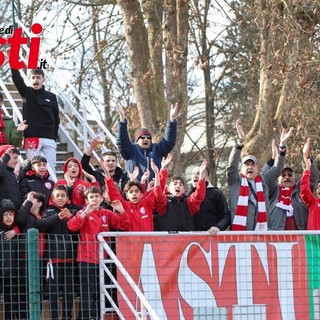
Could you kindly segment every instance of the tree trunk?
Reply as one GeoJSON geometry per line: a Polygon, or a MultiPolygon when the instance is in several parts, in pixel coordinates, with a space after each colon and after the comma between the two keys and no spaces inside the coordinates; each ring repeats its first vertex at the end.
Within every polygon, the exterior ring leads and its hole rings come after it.
{"type": "MultiPolygon", "coordinates": [[[[171,104],[177,102],[179,103],[178,132],[175,150],[174,151],[174,158],[176,163],[180,163],[181,155],[179,151],[184,139],[186,125],[188,104],[187,79],[187,65],[188,43],[188,0],[166,0],[164,8],[165,13],[164,32],[164,43],[166,51],[166,90],[168,106],[168,111],[171,104]]],[[[180,166],[174,166],[173,174],[182,174],[180,166]]]]}
{"type": "Polygon", "coordinates": [[[141,9],[139,1],[133,0],[117,0],[117,3],[122,13],[124,25],[124,29],[131,65],[131,75],[134,92],[138,110],[141,121],[141,126],[149,128],[152,132],[157,131],[157,126],[153,121],[152,112],[150,107],[153,102],[153,96],[151,99],[151,93],[148,74],[149,70],[150,55],[148,45],[148,36],[146,27],[144,23],[144,18],[141,9]]]}

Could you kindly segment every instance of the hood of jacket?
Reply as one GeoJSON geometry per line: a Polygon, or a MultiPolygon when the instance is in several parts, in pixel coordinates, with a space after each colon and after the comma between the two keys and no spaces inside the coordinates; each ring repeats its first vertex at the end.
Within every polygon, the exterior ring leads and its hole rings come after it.
{"type": "Polygon", "coordinates": [[[82,167],[81,163],[78,159],[74,157],[69,157],[71,158],[68,158],[65,162],[63,166],[63,172],[66,173],[67,171],[67,167],[69,162],[72,161],[77,163],[79,167],[79,173],[77,179],[78,177],[78,179],[82,177],[82,167]]]}

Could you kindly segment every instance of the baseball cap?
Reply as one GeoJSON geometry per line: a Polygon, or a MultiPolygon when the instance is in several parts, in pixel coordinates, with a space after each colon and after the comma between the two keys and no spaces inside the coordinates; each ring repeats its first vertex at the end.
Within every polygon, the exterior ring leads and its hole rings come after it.
{"type": "Polygon", "coordinates": [[[285,165],[283,169],[282,168],[282,172],[286,170],[288,170],[292,172],[294,172],[294,171],[291,165],[285,165]]]}
{"type": "Polygon", "coordinates": [[[243,156],[241,163],[243,164],[247,161],[251,160],[252,161],[256,164],[258,164],[258,161],[256,157],[252,155],[248,155],[244,157],[243,156]]]}

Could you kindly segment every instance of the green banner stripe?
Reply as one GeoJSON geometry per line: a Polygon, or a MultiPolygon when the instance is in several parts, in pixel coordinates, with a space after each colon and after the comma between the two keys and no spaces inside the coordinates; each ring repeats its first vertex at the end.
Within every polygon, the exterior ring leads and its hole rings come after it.
{"type": "Polygon", "coordinates": [[[315,319],[314,308],[314,304],[319,302],[314,300],[314,295],[320,292],[320,236],[316,235],[306,235],[305,237],[307,253],[308,271],[308,285],[309,289],[310,309],[310,319],[313,320],[315,319]]]}

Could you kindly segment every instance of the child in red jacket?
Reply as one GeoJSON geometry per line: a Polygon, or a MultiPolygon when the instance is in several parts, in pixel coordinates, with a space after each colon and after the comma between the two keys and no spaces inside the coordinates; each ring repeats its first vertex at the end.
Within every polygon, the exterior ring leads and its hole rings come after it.
{"type": "Polygon", "coordinates": [[[100,188],[95,186],[91,186],[84,191],[87,202],[87,206],[77,213],[76,216],[70,219],[67,224],[70,231],[75,232],[80,231],[80,239],[77,250],[77,260],[79,263],[80,287],[80,293],[82,316],[83,319],[95,319],[99,317],[99,243],[96,236],[101,232],[107,232],[110,228],[128,231],[130,226],[130,219],[128,214],[124,209],[120,201],[115,201],[111,202],[114,212],[107,209],[101,209],[100,206],[103,200],[103,194],[100,188]]]}
{"type": "Polygon", "coordinates": [[[82,166],[80,161],[73,156],[65,161],[63,167],[64,175],[64,179],[58,180],[55,185],[55,186],[59,185],[63,185],[67,186],[68,192],[68,197],[72,204],[81,207],[85,206],[85,197],[84,193],[85,189],[91,186],[95,186],[99,187],[99,183],[96,181],[95,177],[89,174],[82,170],[82,166]],[[92,182],[90,183],[82,179],[82,173],[92,182]]]}
{"type": "Polygon", "coordinates": [[[151,167],[155,174],[154,187],[152,191],[147,194],[144,193],[140,182],[134,181],[129,181],[124,188],[127,200],[124,199],[118,189],[116,188],[112,178],[109,173],[105,164],[101,162],[101,166],[105,173],[106,181],[106,186],[111,200],[117,200],[121,201],[124,208],[129,213],[131,224],[130,231],[154,231],[153,217],[153,213],[156,205],[156,201],[159,202],[164,198],[159,178],[159,170],[151,158],[151,167]]]}

